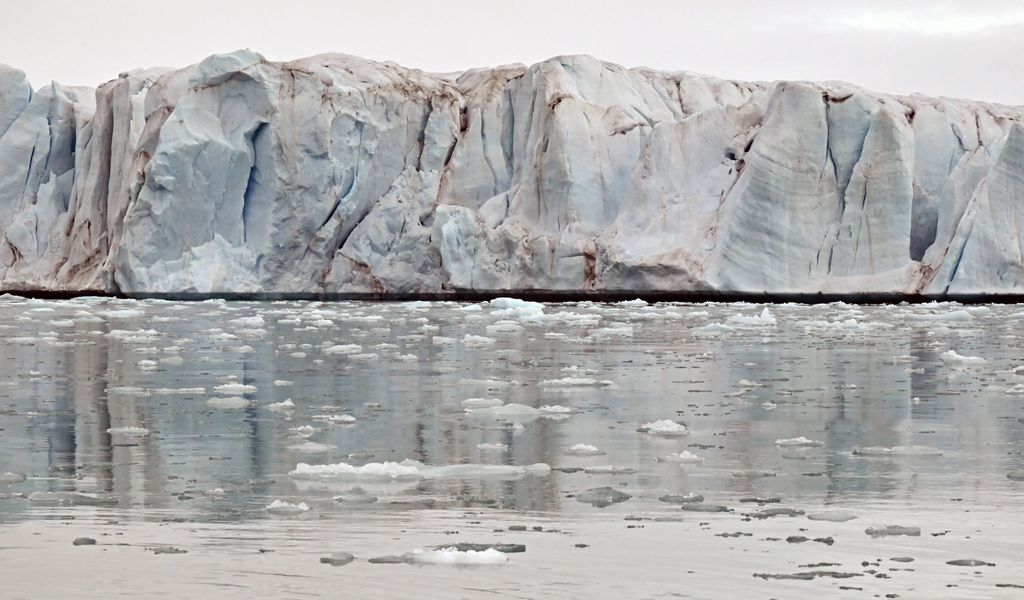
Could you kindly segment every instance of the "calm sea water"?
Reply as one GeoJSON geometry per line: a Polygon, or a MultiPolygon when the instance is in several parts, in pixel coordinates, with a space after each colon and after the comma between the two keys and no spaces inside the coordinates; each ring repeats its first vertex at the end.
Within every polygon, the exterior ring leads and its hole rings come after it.
{"type": "Polygon", "coordinates": [[[0,304],[0,592],[3,598],[138,597],[626,598],[1019,597],[1024,585],[1024,358],[1021,353],[1024,307],[942,304],[903,306],[701,304],[372,303],[127,301],[106,299],[47,301],[3,297],[0,304]],[[325,565],[320,560],[342,552],[355,556],[349,565],[325,565]],[[525,553],[483,549],[491,544],[524,545],[525,553]]]}

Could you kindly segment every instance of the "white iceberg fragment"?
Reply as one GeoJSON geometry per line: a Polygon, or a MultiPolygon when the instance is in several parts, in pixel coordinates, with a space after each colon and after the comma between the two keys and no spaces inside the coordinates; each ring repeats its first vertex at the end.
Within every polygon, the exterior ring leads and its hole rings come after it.
{"type": "Polygon", "coordinates": [[[777,439],[774,444],[781,447],[815,447],[824,446],[823,442],[809,439],[803,436],[800,436],[795,438],[781,439],[777,439]]]}
{"type": "Polygon", "coordinates": [[[265,508],[266,512],[274,515],[283,516],[297,516],[310,510],[309,506],[304,502],[295,504],[280,500],[275,500],[265,508]]]}
{"type": "Polygon", "coordinates": [[[638,431],[652,435],[666,437],[677,437],[689,435],[689,429],[684,425],[668,419],[665,419],[643,424],[639,427],[638,431]]]}

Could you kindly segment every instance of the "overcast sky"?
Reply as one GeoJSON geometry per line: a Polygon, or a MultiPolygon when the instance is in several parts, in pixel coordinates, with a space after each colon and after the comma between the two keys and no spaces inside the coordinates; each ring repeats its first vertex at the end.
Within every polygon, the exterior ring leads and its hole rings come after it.
{"type": "Polygon", "coordinates": [[[0,22],[0,61],[25,70],[36,88],[54,79],[67,84],[96,85],[134,67],[185,66],[213,53],[249,47],[276,61],[330,51],[342,52],[434,71],[448,71],[514,62],[530,63],[561,54],[584,53],[625,65],[700,72],[735,79],[760,80],[791,79],[849,81],[879,91],[967,97],[1011,104],[1024,104],[1024,0],[595,0],[569,2],[554,0],[196,0],[4,0],[0,22]]]}

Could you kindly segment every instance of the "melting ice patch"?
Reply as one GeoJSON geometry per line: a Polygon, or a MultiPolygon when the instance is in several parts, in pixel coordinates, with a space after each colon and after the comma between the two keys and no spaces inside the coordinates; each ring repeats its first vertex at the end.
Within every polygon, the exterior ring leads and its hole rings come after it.
{"type": "Polygon", "coordinates": [[[755,316],[744,315],[740,314],[734,315],[728,318],[727,323],[734,326],[749,327],[772,326],[777,324],[777,319],[766,306],[759,315],[755,316]]]}
{"type": "Polygon", "coordinates": [[[963,366],[973,366],[982,365],[987,362],[984,358],[972,356],[959,355],[955,350],[951,349],[941,355],[941,358],[944,363],[948,365],[963,366]]]}
{"type": "Polygon", "coordinates": [[[288,474],[295,479],[318,480],[387,482],[385,481],[413,481],[421,479],[463,479],[487,477],[504,478],[516,478],[528,475],[547,475],[551,468],[543,462],[524,466],[476,464],[461,464],[441,466],[429,466],[414,460],[406,460],[401,462],[370,463],[360,466],[343,463],[320,465],[311,465],[301,462],[288,474]]]}
{"type": "Polygon", "coordinates": [[[611,380],[598,380],[590,378],[564,377],[565,378],[550,380],[541,380],[538,385],[542,387],[610,387],[616,385],[611,380]]]}
{"type": "Polygon", "coordinates": [[[606,453],[596,448],[598,447],[589,444],[579,443],[572,446],[564,452],[565,455],[585,457],[588,456],[596,456],[603,455],[606,453]]]}
{"type": "Polygon", "coordinates": [[[668,419],[665,419],[643,424],[639,427],[637,431],[652,435],[666,437],[678,437],[688,435],[689,431],[685,425],[668,419]]]}
{"type": "Polygon", "coordinates": [[[489,565],[503,565],[509,562],[509,557],[504,553],[492,548],[480,551],[470,550],[461,551],[454,547],[433,549],[416,549],[410,555],[411,562],[420,564],[468,566],[489,565]]]}
{"type": "Polygon", "coordinates": [[[143,427],[128,426],[124,427],[120,427],[108,428],[106,431],[111,434],[129,436],[145,436],[149,434],[149,430],[143,427]]]}
{"type": "Polygon", "coordinates": [[[280,500],[275,500],[265,508],[268,513],[281,516],[296,516],[309,511],[309,506],[304,502],[295,504],[280,500]]]}
{"type": "Polygon", "coordinates": [[[823,442],[809,439],[803,436],[786,439],[777,439],[774,444],[781,447],[815,447],[824,446],[823,442]]]}

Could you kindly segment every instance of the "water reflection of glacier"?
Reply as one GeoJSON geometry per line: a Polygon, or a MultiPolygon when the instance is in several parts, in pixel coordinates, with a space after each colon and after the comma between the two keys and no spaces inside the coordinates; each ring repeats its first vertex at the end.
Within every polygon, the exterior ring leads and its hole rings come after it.
{"type": "MultiPolygon", "coordinates": [[[[761,305],[600,304],[534,305],[512,302],[476,307],[444,303],[181,303],[95,299],[35,301],[7,297],[0,302],[0,472],[25,473],[29,481],[8,486],[7,494],[70,490],[114,496],[121,507],[143,516],[175,514],[205,520],[265,518],[264,508],[271,498],[328,499],[359,486],[400,508],[403,500],[431,498],[439,506],[487,506],[556,512],[582,510],[567,497],[584,487],[616,484],[654,498],[660,493],[696,492],[722,499],[771,494],[812,505],[927,501],[930,497],[999,498],[1013,494],[1005,473],[1020,468],[1022,374],[1017,375],[1020,314],[1011,306],[771,306],[775,324],[760,321],[761,305]],[[287,474],[299,463],[363,463],[405,459],[436,465],[465,463],[548,464],[557,470],[542,477],[426,479],[391,485],[297,481],[287,474]],[[487,418],[464,413],[462,401],[478,396],[531,406],[560,405],[576,409],[569,417],[487,418]],[[942,450],[942,456],[854,456],[855,447],[925,446],[942,450]],[[691,435],[677,439],[641,434],[638,426],[661,418],[686,422],[691,435]],[[303,441],[293,429],[314,426],[310,440],[332,449],[311,454],[288,449],[303,441]],[[559,467],[631,467],[633,474],[582,476],[559,467]],[[705,461],[683,467],[654,459],[685,449],[705,461]],[[980,365],[951,364],[940,356],[949,349],[987,359],[980,365]],[[564,455],[576,443],[594,444],[606,454],[587,458],[564,455]],[[210,407],[210,398],[243,397],[249,405],[238,410],[210,407]],[[779,447],[774,441],[801,436],[823,443],[814,447],[779,447]],[[146,427],[146,436],[111,435],[108,428],[146,427]],[[357,418],[355,424],[335,425],[324,419],[346,413],[357,418]],[[269,411],[265,406],[290,398],[295,411],[269,411]],[[736,477],[746,471],[772,471],[774,478],[736,477]],[[480,443],[507,445],[499,451],[477,449],[480,443]]],[[[47,508],[10,496],[0,503],[0,520],[45,516],[47,508]]]]}

